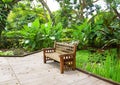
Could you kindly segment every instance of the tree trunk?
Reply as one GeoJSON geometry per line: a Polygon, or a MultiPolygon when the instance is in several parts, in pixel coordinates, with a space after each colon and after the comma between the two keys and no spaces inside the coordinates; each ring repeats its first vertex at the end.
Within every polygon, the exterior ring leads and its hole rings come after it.
{"type": "Polygon", "coordinates": [[[47,17],[47,14],[44,6],[43,5],[44,12],[44,16],[47,22],[49,21],[47,17]]]}
{"type": "Polygon", "coordinates": [[[54,22],[54,17],[51,11],[48,6],[44,0],[39,0],[44,7],[48,10],[50,17],[53,23],[54,26],[55,20],[54,22]]]}
{"type": "Polygon", "coordinates": [[[79,14],[79,19],[82,20],[84,19],[83,13],[84,15],[83,10],[85,7],[85,1],[83,0],[79,0],[80,7],[79,14]]]}
{"type": "Polygon", "coordinates": [[[113,9],[119,19],[120,19],[120,14],[117,10],[117,9],[113,7],[113,9]]]}

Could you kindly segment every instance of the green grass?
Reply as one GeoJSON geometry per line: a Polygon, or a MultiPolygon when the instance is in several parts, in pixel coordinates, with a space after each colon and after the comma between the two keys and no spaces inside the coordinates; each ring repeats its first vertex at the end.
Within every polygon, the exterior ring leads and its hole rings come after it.
{"type": "Polygon", "coordinates": [[[91,53],[91,52],[87,50],[83,50],[77,51],[76,62],[77,68],[81,68],[82,69],[90,72],[94,74],[100,75],[101,76],[115,81],[120,82],[120,71],[119,73],[120,69],[120,62],[117,58],[116,51],[116,49],[113,49],[109,50],[104,51],[106,52],[101,53],[97,52],[95,53],[91,53]]]}
{"type": "Polygon", "coordinates": [[[84,67],[84,65],[88,62],[88,58],[90,54],[90,51],[86,50],[79,50],[81,51],[77,51],[76,56],[77,54],[76,59],[76,66],[79,68],[84,67]]]}

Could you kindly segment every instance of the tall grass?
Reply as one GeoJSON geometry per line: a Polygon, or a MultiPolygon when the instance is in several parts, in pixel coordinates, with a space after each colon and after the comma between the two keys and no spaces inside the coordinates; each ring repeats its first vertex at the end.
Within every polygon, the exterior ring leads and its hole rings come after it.
{"type": "Polygon", "coordinates": [[[77,67],[90,72],[101,76],[115,81],[120,82],[120,62],[117,58],[116,50],[114,49],[110,49],[112,50],[106,50],[105,52],[101,53],[98,52],[94,53],[89,52],[91,51],[84,50],[78,51],[77,54],[76,61],[77,61],[76,65],[77,63],[77,67]]]}

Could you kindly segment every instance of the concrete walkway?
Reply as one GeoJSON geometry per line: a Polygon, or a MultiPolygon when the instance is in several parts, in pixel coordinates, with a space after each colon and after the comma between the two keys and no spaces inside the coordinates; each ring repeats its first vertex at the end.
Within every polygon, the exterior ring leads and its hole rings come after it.
{"type": "Polygon", "coordinates": [[[46,64],[43,64],[43,59],[42,52],[34,54],[24,57],[0,57],[0,85],[113,85],[98,79],[89,75],[83,73],[76,70],[77,71],[65,71],[64,74],[60,74],[59,65],[58,63],[54,62],[50,62],[46,64]]]}

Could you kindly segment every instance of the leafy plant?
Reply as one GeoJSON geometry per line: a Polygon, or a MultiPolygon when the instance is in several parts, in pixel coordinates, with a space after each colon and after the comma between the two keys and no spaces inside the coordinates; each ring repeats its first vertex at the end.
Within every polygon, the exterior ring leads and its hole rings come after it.
{"type": "Polygon", "coordinates": [[[40,24],[39,23],[39,19],[37,19],[32,23],[31,27],[30,27],[26,25],[24,25],[24,27],[20,32],[21,34],[24,38],[23,42],[25,49],[32,50],[33,50],[37,47],[40,47],[38,46],[37,45],[37,44],[39,41],[42,35],[40,33],[40,28],[39,30],[40,24]]]}
{"type": "Polygon", "coordinates": [[[62,29],[63,31],[63,27],[61,22],[60,22],[56,24],[52,30],[52,36],[56,38],[55,39],[56,41],[60,41],[61,37],[62,38],[63,33],[62,29]]]}
{"type": "Polygon", "coordinates": [[[51,24],[50,23],[42,24],[40,25],[39,19],[37,18],[33,23],[32,22],[30,27],[26,25],[24,27],[20,32],[24,39],[23,42],[24,48],[30,50],[30,51],[37,50],[42,48],[51,46],[52,45],[51,42],[52,44],[52,39],[50,38],[51,36],[51,32],[52,34],[51,29],[51,25],[50,27],[51,24]]]}
{"type": "Polygon", "coordinates": [[[88,40],[89,34],[91,30],[90,29],[90,25],[87,20],[82,23],[83,24],[78,25],[74,25],[74,29],[72,34],[73,36],[74,41],[75,40],[79,40],[79,44],[78,48],[83,48],[88,46],[88,40]]]}

